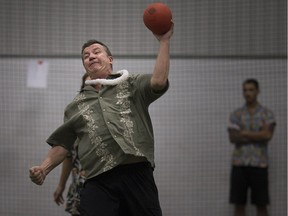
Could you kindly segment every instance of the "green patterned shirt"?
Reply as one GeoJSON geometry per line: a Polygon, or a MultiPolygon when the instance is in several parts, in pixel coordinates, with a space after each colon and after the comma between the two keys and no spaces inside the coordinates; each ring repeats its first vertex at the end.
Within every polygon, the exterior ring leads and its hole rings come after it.
{"type": "Polygon", "coordinates": [[[64,124],[54,131],[46,142],[51,145],[59,145],[69,150],[73,149],[73,144],[77,138],[79,138],[78,155],[87,179],[91,178],[111,169],[124,161],[126,155],[131,155],[145,157],[154,167],[154,141],[152,123],[148,112],[148,108],[150,104],[164,94],[167,90],[169,85],[161,92],[155,92],[151,89],[150,84],[151,74],[140,74],[136,75],[130,75],[128,79],[117,85],[111,86],[105,86],[98,92],[91,86],[85,86],[82,90],[66,108],[65,111],[64,124]]]}
{"type": "MultiPolygon", "coordinates": [[[[250,114],[246,105],[242,107],[235,110],[230,116],[230,120],[229,125],[237,128],[240,130],[247,130],[257,132],[261,130],[263,123],[271,125],[276,125],[276,123],[273,112],[259,103],[254,114],[250,114]]],[[[232,161],[232,165],[237,166],[243,166],[264,167],[268,167],[268,153],[267,142],[263,143],[257,142],[252,142],[247,144],[235,144],[235,148],[233,152],[232,161]]]]}

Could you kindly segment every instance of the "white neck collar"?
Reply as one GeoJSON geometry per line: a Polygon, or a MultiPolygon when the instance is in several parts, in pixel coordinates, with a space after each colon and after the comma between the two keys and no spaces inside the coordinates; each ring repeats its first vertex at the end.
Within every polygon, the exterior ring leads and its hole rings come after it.
{"type": "Polygon", "coordinates": [[[124,81],[128,78],[129,74],[127,70],[124,69],[116,72],[114,72],[110,75],[119,74],[120,74],[120,76],[114,79],[100,79],[86,80],[85,83],[87,85],[93,85],[97,84],[108,85],[116,85],[122,82],[123,81],[124,81]]]}

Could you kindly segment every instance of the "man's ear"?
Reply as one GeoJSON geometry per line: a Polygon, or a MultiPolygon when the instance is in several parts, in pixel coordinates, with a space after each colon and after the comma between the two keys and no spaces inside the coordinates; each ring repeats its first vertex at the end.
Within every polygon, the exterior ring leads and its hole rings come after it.
{"type": "Polygon", "coordinates": [[[113,57],[112,56],[108,56],[109,59],[111,64],[113,64],[113,57]]]}

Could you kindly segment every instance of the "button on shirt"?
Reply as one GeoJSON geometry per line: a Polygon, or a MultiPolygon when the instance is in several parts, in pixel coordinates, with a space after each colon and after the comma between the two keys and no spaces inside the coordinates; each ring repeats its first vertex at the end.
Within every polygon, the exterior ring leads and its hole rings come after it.
{"type": "Polygon", "coordinates": [[[131,155],[145,157],[154,167],[154,141],[152,125],[148,110],[150,104],[164,94],[167,90],[169,85],[161,92],[154,92],[150,87],[151,74],[141,74],[136,75],[130,75],[128,79],[115,86],[105,86],[98,92],[91,86],[86,86],[65,109],[64,124],[54,131],[46,142],[51,145],[58,145],[62,146],[70,151],[77,137],[79,138],[78,153],[85,174],[88,179],[107,171],[120,164],[124,161],[126,155],[131,155]]]}
{"type": "MultiPolygon", "coordinates": [[[[241,130],[245,130],[257,132],[261,130],[263,123],[268,124],[276,124],[274,116],[271,110],[265,107],[260,104],[257,105],[255,113],[251,114],[246,106],[246,105],[242,107],[235,110],[230,116],[230,126],[233,125],[241,130]]],[[[242,144],[235,144],[235,148],[232,157],[232,165],[237,166],[243,166],[264,167],[268,167],[268,154],[267,143],[262,143],[252,142],[254,143],[242,144]]]]}

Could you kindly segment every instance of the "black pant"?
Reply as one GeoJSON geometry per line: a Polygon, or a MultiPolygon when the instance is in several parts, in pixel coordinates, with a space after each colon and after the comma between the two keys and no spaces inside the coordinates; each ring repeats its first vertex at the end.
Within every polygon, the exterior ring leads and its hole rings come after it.
{"type": "Polygon", "coordinates": [[[123,165],[118,166],[111,170],[89,180],[87,180],[81,193],[80,206],[81,212],[81,216],[161,216],[162,214],[158,196],[158,191],[154,179],[152,166],[147,162],[134,164],[123,165]]]}
{"type": "Polygon", "coordinates": [[[233,166],[231,171],[230,188],[230,203],[241,205],[245,205],[247,201],[247,194],[249,187],[251,190],[251,203],[260,206],[265,206],[269,204],[268,181],[268,168],[248,167],[241,167],[233,166]]]}

